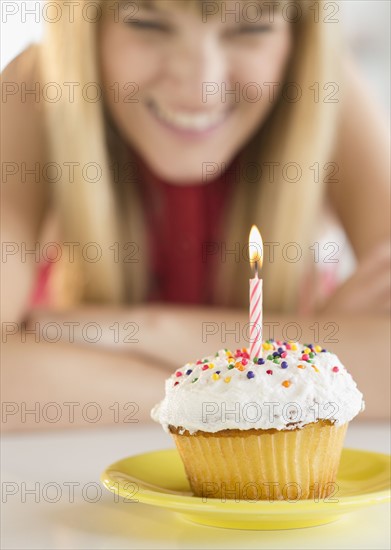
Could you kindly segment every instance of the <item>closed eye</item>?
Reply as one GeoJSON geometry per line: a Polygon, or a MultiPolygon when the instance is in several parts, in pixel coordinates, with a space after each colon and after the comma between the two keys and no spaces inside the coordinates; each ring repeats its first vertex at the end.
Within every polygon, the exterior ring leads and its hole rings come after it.
{"type": "Polygon", "coordinates": [[[273,30],[273,29],[272,25],[264,24],[266,25],[250,25],[241,27],[237,32],[242,34],[250,33],[248,34],[262,33],[269,32],[273,30]]]}
{"type": "Polygon", "coordinates": [[[169,26],[164,24],[151,21],[134,20],[130,19],[129,20],[125,20],[126,24],[138,30],[151,30],[164,32],[168,32],[171,30],[169,26]]]}

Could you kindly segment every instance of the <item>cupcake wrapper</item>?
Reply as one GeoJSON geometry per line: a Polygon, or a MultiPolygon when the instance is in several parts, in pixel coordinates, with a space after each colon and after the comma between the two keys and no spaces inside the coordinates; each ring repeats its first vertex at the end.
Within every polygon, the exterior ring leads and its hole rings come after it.
{"type": "Polygon", "coordinates": [[[344,440],[348,424],[340,426],[321,421],[293,430],[227,430],[215,433],[197,432],[191,436],[187,431],[183,434],[171,433],[181,456],[194,495],[207,498],[246,500],[282,500],[321,499],[337,494],[338,488],[335,482],[344,440]]]}

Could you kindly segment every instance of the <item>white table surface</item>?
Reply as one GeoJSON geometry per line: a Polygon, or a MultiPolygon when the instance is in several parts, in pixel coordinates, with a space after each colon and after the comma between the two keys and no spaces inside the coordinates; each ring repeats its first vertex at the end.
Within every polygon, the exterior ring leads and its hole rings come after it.
{"type": "MultiPolygon", "coordinates": [[[[312,528],[281,531],[246,531],[216,528],[192,524],[169,511],[138,503],[114,502],[114,496],[103,488],[100,494],[99,475],[106,466],[123,457],[148,451],[173,447],[170,437],[164,433],[158,425],[134,425],[54,432],[7,435],[2,440],[2,518],[1,550],[16,549],[160,549],[237,548],[292,549],[387,549],[391,548],[389,506],[385,504],[371,507],[350,514],[331,524],[312,528]],[[70,483],[74,488],[74,497],[72,501],[70,483]],[[36,496],[27,492],[36,488],[36,496]]],[[[390,431],[387,424],[373,424],[354,422],[349,428],[345,446],[383,452],[390,452],[390,431]]]]}

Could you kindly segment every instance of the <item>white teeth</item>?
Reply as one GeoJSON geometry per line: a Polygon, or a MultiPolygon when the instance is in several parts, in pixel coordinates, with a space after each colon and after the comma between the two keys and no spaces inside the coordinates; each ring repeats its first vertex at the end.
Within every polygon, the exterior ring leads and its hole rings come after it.
{"type": "Polygon", "coordinates": [[[204,131],[213,127],[220,122],[227,116],[226,112],[205,113],[193,114],[182,112],[175,112],[164,109],[152,103],[151,107],[158,118],[167,123],[180,129],[189,130],[204,131]]]}

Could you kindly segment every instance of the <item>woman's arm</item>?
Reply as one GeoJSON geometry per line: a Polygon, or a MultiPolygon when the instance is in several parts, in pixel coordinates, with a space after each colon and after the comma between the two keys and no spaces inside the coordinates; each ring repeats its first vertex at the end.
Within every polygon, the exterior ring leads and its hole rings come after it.
{"type": "MultiPolygon", "coordinates": [[[[128,368],[132,369],[135,354],[151,365],[158,365],[168,373],[190,361],[212,354],[223,347],[235,349],[248,345],[248,311],[194,306],[177,306],[158,304],[132,308],[116,309],[85,308],[68,313],[36,312],[28,325],[42,335],[55,338],[55,331],[50,336],[49,323],[57,323],[65,343],[69,338],[69,327],[74,326],[73,338],[79,345],[95,349],[100,348],[128,357],[128,368]],[[96,334],[93,325],[88,336],[88,327],[95,322],[102,334],[95,344],[91,340],[96,334]]],[[[264,338],[299,339],[305,343],[318,343],[337,354],[352,374],[365,396],[367,408],[362,418],[386,418],[389,414],[390,392],[390,350],[389,343],[390,323],[387,315],[374,314],[350,315],[339,313],[324,314],[316,317],[299,317],[295,315],[273,315],[264,313],[264,338]]],[[[156,394],[163,395],[164,389],[159,377],[156,381],[156,394]]],[[[122,386],[122,377],[117,375],[112,387],[122,386]]]]}
{"type": "Polygon", "coordinates": [[[5,69],[1,76],[3,95],[1,111],[2,115],[1,128],[1,156],[2,170],[1,193],[1,226],[2,256],[1,273],[2,277],[1,294],[1,313],[3,322],[20,322],[26,314],[39,260],[38,241],[43,224],[48,212],[49,197],[47,184],[43,179],[45,156],[42,97],[25,91],[37,89],[38,82],[37,73],[37,46],[33,46],[24,52],[5,69]]]}
{"type": "Polygon", "coordinates": [[[390,159],[389,118],[380,108],[367,86],[352,63],[346,63],[346,83],[342,99],[341,117],[335,153],[335,160],[339,166],[338,182],[329,184],[329,194],[332,204],[344,227],[359,261],[366,256],[377,244],[390,240],[390,210],[391,206],[390,181],[390,159]]]}
{"type": "Polygon", "coordinates": [[[50,343],[44,340],[36,342],[34,336],[27,337],[25,341],[21,333],[3,336],[1,359],[1,396],[2,406],[1,425],[3,431],[40,430],[77,427],[91,427],[112,424],[132,426],[132,423],[150,420],[150,410],[164,395],[164,382],[170,371],[156,360],[149,360],[134,353],[126,355],[102,349],[82,347],[63,342],[50,343]]]}
{"type": "Polygon", "coordinates": [[[328,189],[330,201],[346,232],[357,258],[357,268],[353,276],[334,294],[326,305],[324,311],[328,313],[343,312],[389,312],[391,304],[390,297],[390,264],[391,258],[390,231],[391,207],[390,184],[390,153],[389,132],[387,126],[388,117],[378,108],[375,100],[351,63],[346,66],[347,83],[344,93],[335,158],[339,168],[338,181],[329,185],[328,189]]]}

